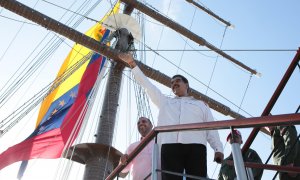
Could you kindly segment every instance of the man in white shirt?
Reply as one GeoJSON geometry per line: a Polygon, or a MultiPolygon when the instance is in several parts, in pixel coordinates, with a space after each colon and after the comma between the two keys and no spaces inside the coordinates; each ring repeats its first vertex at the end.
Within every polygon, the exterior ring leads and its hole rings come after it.
{"type": "MultiPolygon", "coordinates": [[[[132,179],[135,180],[143,180],[147,177],[147,180],[149,179],[150,180],[152,176],[146,177],[151,173],[152,159],[152,154],[154,141],[153,140],[148,143],[148,144],[128,165],[123,169],[120,175],[121,175],[124,179],[131,170],[132,179]]],[[[137,126],[139,132],[141,136],[141,140],[152,130],[153,126],[150,120],[149,119],[144,117],[140,117],[138,121],[137,126]]],[[[124,165],[128,164],[127,163],[128,155],[129,154],[139,145],[141,141],[137,141],[137,142],[130,144],[125,153],[120,159],[120,163],[124,165]]]]}
{"type": "MultiPolygon", "coordinates": [[[[208,141],[210,145],[214,150],[215,154],[214,161],[221,163],[224,157],[222,144],[219,137],[218,131],[210,130],[206,131],[186,131],[162,133],[158,135],[158,141],[161,145],[161,169],[174,172],[181,173],[185,172],[186,174],[203,177],[207,177],[206,145],[208,141]]],[[[179,74],[172,77],[171,84],[171,88],[176,97],[169,97],[163,94],[157,87],[152,84],[139,68],[130,54],[121,53],[118,57],[130,66],[137,82],[144,88],[154,104],[158,107],[159,111],[157,126],[161,126],[183,124],[205,122],[214,121],[213,117],[209,108],[205,103],[192,97],[188,96],[189,85],[187,79],[179,74]]],[[[182,179],[182,177],[165,173],[162,173],[162,180],[176,180],[182,179]]]]}

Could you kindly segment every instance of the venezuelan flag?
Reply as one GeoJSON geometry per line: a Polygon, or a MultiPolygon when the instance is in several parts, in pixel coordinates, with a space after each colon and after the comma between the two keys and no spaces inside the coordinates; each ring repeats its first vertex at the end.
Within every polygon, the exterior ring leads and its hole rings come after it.
{"type": "MultiPolygon", "coordinates": [[[[54,90],[46,97],[41,106],[37,120],[36,127],[33,133],[26,139],[20,143],[9,148],[0,155],[0,170],[5,167],[15,162],[20,161],[26,162],[31,159],[38,158],[46,158],[51,159],[61,157],[64,148],[71,146],[79,131],[83,118],[79,118],[86,113],[85,105],[89,94],[95,84],[96,80],[106,61],[106,58],[78,44],[76,44],[65,60],[58,73],[56,80],[57,82],[71,66],[72,67],[82,59],[87,56],[91,56],[87,62],[86,62],[57,87],[53,86],[54,90]]],[[[118,13],[121,2],[117,2],[113,9],[98,23],[87,31],[85,34],[99,41],[103,41],[109,34],[109,30],[106,30],[101,24],[109,15],[118,13]]]]}

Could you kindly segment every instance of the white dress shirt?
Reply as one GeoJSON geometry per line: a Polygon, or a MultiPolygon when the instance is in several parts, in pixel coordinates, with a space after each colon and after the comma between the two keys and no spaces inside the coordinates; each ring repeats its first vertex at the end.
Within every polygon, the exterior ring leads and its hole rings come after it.
{"type": "MultiPolygon", "coordinates": [[[[198,123],[205,122],[214,121],[212,114],[208,106],[202,101],[196,99],[192,97],[169,97],[161,93],[161,92],[157,87],[152,84],[139,68],[137,65],[132,71],[138,83],[144,88],[154,104],[158,107],[159,111],[157,126],[176,125],[181,124],[198,123]]],[[[161,144],[179,143],[186,144],[202,144],[206,146],[207,142],[209,143],[212,148],[215,152],[223,152],[223,146],[220,140],[219,136],[218,131],[214,130],[208,130],[204,131],[198,130],[196,131],[184,131],[163,133],[159,133],[158,138],[158,143],[161,144]]]]}
{"type": "MultiPolygon", "coordinates": [[[[151,173],[152,163],[152,154],[154,142],[154,140],[153,140],[148,143],[148,145],[128,164],[122,171],[122,173],[126,173],[130,171],[131,171],[132,180],[144,180],[146,176],[147,176],[151,173]]],[[[139,145],[141,141],[137,141],[139,142],[132,143],[127,149],[125,153],[125,154],[129,154],[139,145]]],[[[151,175],[150,177],[146,179],[149,180],[151,179],[151,175]]]]}

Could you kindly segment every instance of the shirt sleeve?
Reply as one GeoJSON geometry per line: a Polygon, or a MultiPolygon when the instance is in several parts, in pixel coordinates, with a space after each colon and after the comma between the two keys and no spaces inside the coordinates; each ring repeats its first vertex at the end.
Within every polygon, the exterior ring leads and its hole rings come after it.
{"type": "MultiPolygon", "coordinates": [[[[257,152],[251,149],[249,149],[246,154],[246,158],[245,162],[252,162],[262,164],[262,160],[261,159],[257,153],[257,152]]],[[[255,180],[257,179],[261,179],[263,173],[263,169],[256,168],[252,168],[252,172],[255,180]]]]}
{"type": "Polygon", "coordinates": [[[296,145],[297,141],[297,132],[295,126],[290,126],[286,127],[280,127],[281,129],[279,130],[284,131],[286,132],[282,134],[283,136],[285,147],[285,159],[283,163],[283,165],[294,163],[294,161],[296,158],[298,150],[298,146],[296,145]],[[285,128],[287,129],[282,129],[285,128]]]}
{"type": "Polygon", "coordinates": [[[150,81],[144,74],[140,69],[138,66],[137,66],[132,69],[132,73],[133,73],[136,80],[146,91],[152,101],[156,106],[161,107],[162,104],[165,97],[157,87],[153,85],[150,81]]]}
{"type": "MultiPolygon", "coordinates": [[[[223,145],[221,141],[220,140],[219,134],[217,130],[208,130],[206,131],[207,135],[207,140],[211,147],[215,152],[222,152],[223,154],[223,145]]],[[[206,110],[206,122],[214,121],[214,119],[210,110],[208,106],[206,105],[205,104],[206,110]]]]}

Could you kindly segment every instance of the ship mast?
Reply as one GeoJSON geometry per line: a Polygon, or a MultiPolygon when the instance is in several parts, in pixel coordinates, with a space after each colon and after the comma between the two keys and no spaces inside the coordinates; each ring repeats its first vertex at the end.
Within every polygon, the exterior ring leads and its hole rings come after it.
{"type": "MultiPolygon", "coordinates": [[[[97,41],[57,21],[14,0],[1,0],[0,5],[5,8],[30,20],[37,23],[46,28],[60,34],[105,56],[114,60],[109,75],[103,107],[100,118],[100,122],[98,126],[95,143],[86,143],[73,146],[68,152],[74,152],[71,154],[65,154],[65,157],[86,165],[84,176],[84,179],[89,180],[103,179],[110,174],[111,171],[118,165],[118,161],[121,153],[112,146],[112,140],[116,118],[122,76],[122,72],[125,66],[118,57],[118,54],[122,51],[119,49],[114,49],[103,44],[101,44],[97,41]]],[[[230,110],[228,107],[209,98],[204,97],[206,101],[210,104],[212,108],[216,109],[220,112],[233,117],[244,117],[230,110]]],[[[129,14],[132,12],[133,8],[131,4],[125,6],[124,13],[129,14]]],[[[170,77],[160,74],[164,78],[156,79],[159,81],[165,81],[170,77]]],[[[198,99],[203,97],[200,92],[198,99]]],[[[143,71],[150,70],[145,67],[143,71]]],[[[217,52],[221,53],[218,49],[217,52]]]]}
{"type": "MultiPolygon", "coordinates": [[[[87,36],[82,33],[75,30],[47,16],[29,7],[28,7],[21,3],[14,0],[0,0],[0,6],[5,8],[44,27],[48,29],[64,36],[75,42],[84,46],[109,58],[118,62],[122,61],[117,57],[120,51],[112,48],[100,43],[94,39],[87,36]]],[[[195,90],[196,91],[192,91],[192,95],[197,99],[203,100],[205,102],[213,109],[227,116],[227,115],[234,118],[238,118],[245,117],[240,114],[231,110],[229,107],[195,90]]],[[[169,87],[169,81],[165,81],[171,78],[163,74],[158,71],[155,71],[155,76],[152,74],[154,70],[151,67],[145,66],[145,68],[141,68],[144,73],[149,77],[156,80],[156,81],[169,87]],[[151,69],[152,73],[147,73],[146,70],[149,71],[149,67],[151,69]],[[159,76],[163,78],[154,78],[159,76]]],[[[125,5],[124,13],[129,13],[133,10],[132,6],[125,5]]]]}

